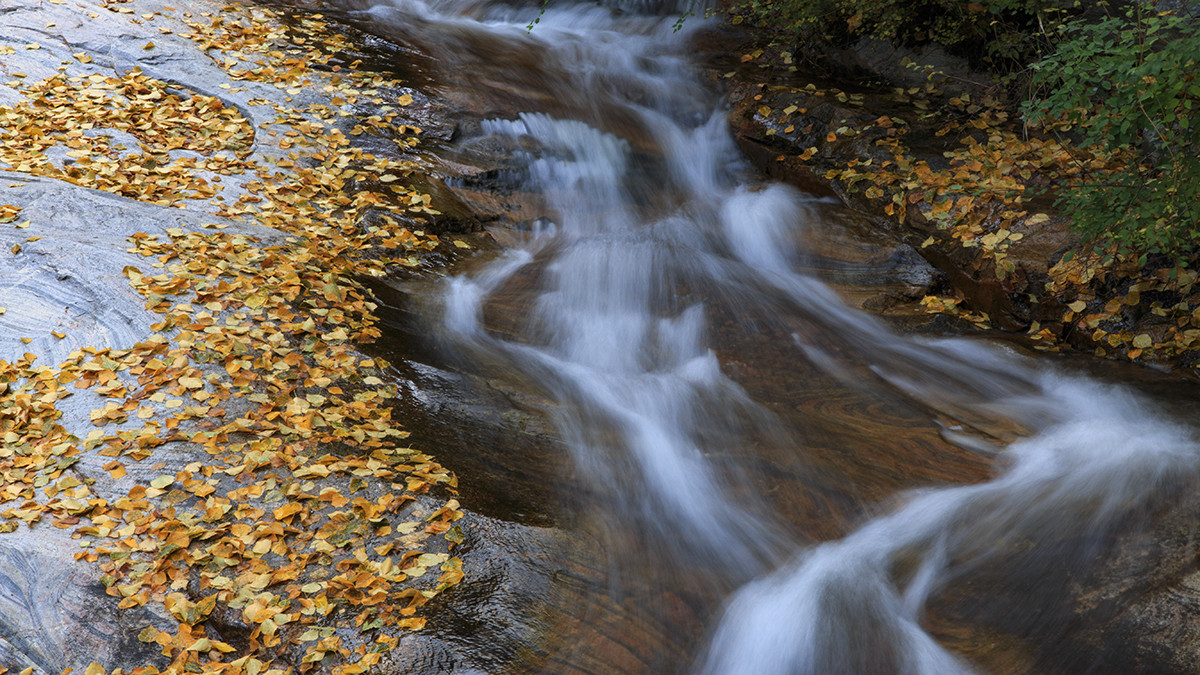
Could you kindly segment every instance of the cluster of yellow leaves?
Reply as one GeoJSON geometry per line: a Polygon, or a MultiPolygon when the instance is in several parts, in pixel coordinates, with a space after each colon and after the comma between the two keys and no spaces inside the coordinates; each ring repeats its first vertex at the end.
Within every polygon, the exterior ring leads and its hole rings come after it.
{"type": "MultiPolygon", "coordinates": [[[[1050,219],[1047,214],[1028,211],[1023,205],[1031,187],[1068,181],[1084,172],[1109,173],[1129,158],[1107,155],[1068,145],[1062,140],[1016,128],[994,101],[974,102],[967,96],[948,99],[948,111],[935,135],[957,135],[958,146],[945,153],[946,162],[936,167],[915,157],[905,141],[912,125],[904,119],[883,115],[869,124],[831,130],[824,139],[826,144],[869,133],[875,136],[874,144],[891,158],[852,159],[824,175],[878,203],[883,212],[903,222],[914,217],[935,225],[947,236],[930,236],[922,244],[974,249],[980,269],[989,269],[1001,281],[1016,273],[1008,248],[1050,219]]],[[[1166,358],[1200,349],[1200,295],[1195,273],[1187,269],[1161,269],[1149,273],[1128,256],[1075,252],[1051,267],[1046,292],[1065,306],[1061,324],[1091,338],[1099,355],[1122,354],[1131,359],[1166,358]],[[1130,330],[1124,326],[1148,314],[1160,318],[1147,330],[1130,330]]],[[[801,127],[791,116],[807,114],[807,108],[791,105],[776,111],[763,105],[755,112],[770,127],[765,134],[810,134],[811,124],[801,127]]],[[[957,299],[931,295],[921,302],[926,311],[955,315],[986,328],[988,315],[966,311],[957,299]]],[[[1057,349],[1063,333],[1034,321],[1027,332],[1043,349],[1057,349]]],[[[927,112],[932,108],[927,89],[895,90],[893,98],[927,112]]],[[[843,104],[859,105],[854,96],[809,85],[795,93],[836,98],[843,104]]],[[[827,148],[812,147],[797,156],[803,161],[820,161],[827,148]]]]}
{"type": "MultiPolygon", "coordinates": [[[[330,32],[320,13],[296,20],[298,28],[306,32],[309,37],[298,37],[293,33],[285,45],[278,44],[288,31],[276,25],[266,31],[261,27],[279,19],[279,13],[263,8],[255,8],[250,16],[200,13],[208,22],[188,21],[191,32],[183,34],[209,52],[215,63],[227,72],[233,81],[249,81],[269,83],[291,95],[297,95],[313,83],[311,76],[315,67],[323,67],[336,74],[323,88],[334,107],[370,101],[382,113],[359,118],[349,135],[359,135],[370,130],[390,136],[400,147],[413,147],[421,128],[406,124],[393,124],[396,113],[391,103],[406,107],[414,101],[410,93],[398,94],[393,101],[383,97],[383,91],[399,87],[401,83],[376,73],[370,74],[354,71],[361,63],[356,60],[344,66],[334,63],[337,53],[350,47],[346,36],[330,32]],[[405,138],[395,138],[393,134],[410,135],[405,138]]],[[[295,126],[293,139],[281,139],[281,147],[288,148],[294,143],[309,144],[301,135],[310,136],[327,122],[350,115],[321,104],[313,104],[300,109],[277,106],[277,111],[295,126]],[[315,121],[306,121],[300,112],[311,116],[315,121]]],[[[324,133],[337,137],[340,132],[330,130],[324,133]]],[[[344,135],[336,145],[346,145],[344,135]]]]}
{"type": "MultiPolygon", "coordinates": [[[[131,285],[162,318],[150,337],[126,350],[81,349],[56,368],[38,365],[32,353],[13,363],[0,362],[0,499],[7,504],[0,531],[47,519],[82,540],[78,558],[100,564],[104,583],[124,608],[157,603],[178,622],[170,631],[148,626],[138,639],[160,646],[172,672],[280,675],[279,655],[299,647],[302,672],[330,659],[342,675],[365,672],[396,641],[389,631],[423,627],[418,608],[463,577],[461,562],[448,551],[462,539],[454,476],[429,457],[404,446],[387,401],[393,393],[376,374],[382,364],[359,356],[353,345],[376,339],[374,307],[355,277],[385,274],[391,265],[415,265],[419,252],[437,247],[438,238],[404,226],[431,211],[429,198],[398,183],[415,168],[408,161],[365,154],[336,125],[348,113],[318,104],[299,109],[276,105],[279,116],[264,132],[290,154],[271,168],[249,159],[256,132],[237,110],[212,97],[179,95],[177,88],[134,71],[122,77],[57,75],[22,90],[29,101],[0,109],[0,160],[19,170],[166,205],[216,197],[221,189],[199,175],[253,175],[240,199],[219,212],[291,233],[288,245],[265,247],[249,236],[167,229],[166,236],[137,234],[128,249],[147,258],[147,266],[124,268],[131,285]],[[90,414],[97,429],[84,440],[65,432],[55,405],[75,388],[89,390],[109,400],[90,414]],[[96,454],[114,481],[133,473],[163,472],[115,499],[105,499],[70,467],[96,454]],[[170,442],[203,449],[210,459],[171,468],[155,452],[170,442]],[[333,625],[339,616],[378,638],[350,640],[333,625]],[[140,154],[114,145],[106,130],[127,132],[141,143],[140,154]],[[46,154],[60,144],[74,161],[59,169],[46,154]],[[247,642],[236,647],[218,636],[241,630],[247,642]],[[171,157],[175,150],[192,150],[205,158],[171,157]]],[[[309,64],[325,64],[346,41],[313,18],[285,30],[274,11],[230,8],[210,21],[190,23],[191,34],[235,80],[267,81],[293,95],[311,84],[309,64]]],[[[381,90],[399,86],[378,76],[351,72],[327,86],[336,106],[362,98],[381,105],[381,90]]],[[[393,115],[384,104],[381,115],[355,120],[351,135],[389,131],[393,115]]],[[[15,220],[20,209],[0,205],[0,223],[15,220]]],[[[398,150],[412,145],[413,138],[399,138],[398,150]]]]}
{"type": "MultiPolygon", "coordinates": [[[[793,105],[788,105],[775,110],[766,105],[759,105],[754,111],[769,128],[763,134],[768,137],[780,134],[791,141],[793,135],[807,135],[811,133],[814,126],[811,122],[798,127],[795,122],[804,120],[810,108],[793,105]]],[[[862,94],[848,93],[835,88],[821,89],[810,83],[801,88],[783,87],[771,87],[775,91],[782,91],[813,97],[818,101],[825,97],[850,106],[863,106],[865,98],[862,94]]],[[[828,132],[825,138],[825,143],[833,143],[840,137],[854,137],[859,131],[849,126],[841,126],[828,132]]],[[[806,162],[818,153],[819,149],[815,146],[809,148],[799,157],[806,162]]],[[[757,94],[751,98],[756,102],[763,100],[763,94],[757,94]]],[[[790,63],[790,56],[786,56],[785,62],[790,63]]]]}
{"type": "MultiPolygon", "coordinates": [[[[794,56],[792,52],[788,51],[783,51],[778,54],[779,61],[784,65],[787,72],[794,73],[799,69],[794,64],[794,56]]],[[[743,64],[751,63],[763,57],[767,50],[759,49],[754,50],[754,51],[744,54],[739,58],[739,62],[743,64]]],[[[732,16],[731,23],[735,25],[742,23],[744,17],[740,16],[732,16]]],[[[764,69],[772,67],[773,64],[764,61],[756,64],[758,68],[764,69]]],[[[729,71],[722,76],[727,79],[733,77],[737,74],[736,71],[729,71]]],[[[770,54],[767,56],[774,56],[770,54]]]]}
{"type": "MultiPolygon", "coordinates": [[[[996,277],[1003,280],[1016,271],[1008,255],[1008,247],[1024,238],[1026,231],[1049,219],[1045,213],[1031,213],[1022,207],[1024,196],[1036,174],[1042,180],[1047,174],[1066,175],[1079,171],[1080,155],[1055,140],[1026,137],[1007,125],[1007,114],[988,105],[974,104],[965,96],[949,102],[969,117],[965,122],[945,124],[936,134],[961,133],[958,147],[945,153],[948,164],[936,169],[926,161],[914,159],[904,140],[909,126],[888,117],[880,117],[873,125],[888,129],[887,135],[875,142],[892,156],[888,161],[854,160],[846,168],[827,171],[827,178],[839,180],[852,190],[860,181],[867,185],[862,191],[865,197],[883,201],[882,211],[902,221],[917,216],[948,232],[952,244],[978,250],[980,264],[989,261],[996,277]]],[[[922,245],[933,245],[938,239],[930,236],[922,245]]],[[[1088,163],[1105,162],[1090,155],[1088,163]]]]}
{"type": "MultiPolygon", "coordinates": [[[[893,152],[893,163],[883,162],[877,170],[859,171],[854,166],[830,176],[852,183],[861,177],[871,180],[865,196],[888,199],[883,211],[902,220],[916,212],[948,231],[952,242],[965,248],[977,247],[981,260],[990,260],[1000,280],[1016,271],[1006,251],[1029,231],[1048,220],[1046,213],[1031,213],[1022,208],[1023,196],[1031,185],[1066,181],[1082,172],[1112,172],[1125,158],[1099,154],[1065,144],[1061,140],[1032,134],[1009,125],[1006,114],[990,106],[977,106],[964,97],[949,102],[972,115],[966,122],[941,128],[938,134],[961,133],[959,146],[946,154],[948,166],[934,170],[926,162],[914,161],[899,137],[880,142],[893,152]]],[[[1062,322],[1097,342],[1096,354],[1122,353],[1129,359],[1170,357],[1200,348],[1200,294],[1195,293],[1196,274],[1186,269],[1158,270],[1151,275],[1126,256],[1096,254],[1067,256],[1050,269],[1046,291],[1064,302],[1062,322]],[[1147,332],[1119,328],[1147,312],[1163,319],[1147,332]],[[1124,289],[1118,296],[1102,290],[1104,283],[1124,289]],[[1166,299],[1142,300],[1142,294],[1166,299]]],[[[1034,321],[1027,332],[1047,349],[1054,349],[1062,336],[1034,321]]],[[[932,236],[924,244],[935,244],[932,236]]]]}
{"type": "Polygon", "coordinates": [[[17,171],[46,176],[163,205],[178,205],[183,199],[210,198],[218,192],[213,185],[195,173],[199,170],[244,171],[236,159],[213,160],[214,167],[189,157],[171,159],[171,150],[190,150],[205,154],[224,149],[244,154],[253,146],[254,130],[237,110],[210,96],[179,96],[166,83],[147,77],[137,68],[121,77],[93,74],[87,77],[56,75],[20,90],[28,99],[14,106],[0,106],[0,125],[9,132],[0,137],[0,159],[17,171]],[[114,142],[106,130],[125,132],[137,138],[142,145],[137,153],[114,142]],[[68,162],[59,168],[47,154],[54,146],[65,146],[68,162]]]}
{"type": "Polygon", "coordinates": [[[990,318],[986,312],[974,312],[963,306],[961,298],[946,296],[931,295],[923,297],[920,303],[921,308],[929,313],[945,314],[957,317],[985,329],[990,327],[990,318]]]}
{"type": "Polygon", "coordinates": [[[1091,338],[1098,356],[1122,354],[1131,359],[1167,359],[1200,349],[1200,274],[1189,268],[1167,268],[1148,273],[1130,256],[1116,254],[1107,262],[1097,253],[1065,258],[1050,269],[1048,290],[1075,300],[1066,305],[1062,321],[1091,338]],[[1126,327],[1136,318],[1149,328],[1133,330],[1126,327]],[[1121,292],[1103,294],[1096,289],[1117,285],[1121,292]]]}

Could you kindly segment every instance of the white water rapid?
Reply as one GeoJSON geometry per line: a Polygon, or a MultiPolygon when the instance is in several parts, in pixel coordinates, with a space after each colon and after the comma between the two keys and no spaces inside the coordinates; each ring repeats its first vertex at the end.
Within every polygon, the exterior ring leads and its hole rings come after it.
{"type": "Polygon", "coordinates": [[[459,0],[379,0],[365,11],[372,23],[404,34],[449,69],[480,68],[479,76],[529,107],[485,121],[459,145],[487,144],[506,149],[514,161],[513,185],[545,196],[550,221],[529,230],[523,244],[481,270],[447,284],[444,323],[456,349],[506,363],[541,383],[559,404],[556,422],[580,472],[605,500],[598,508],[619,548],[621,532],[635,532],[657,564],[702,567],[727,582],[723,609],[714,609],[707,644],[678,670],[714,674],[971,673],[973,665],[944,647],[922,623],[929,598],[997,560],[1011,560],[1023,543],[1062,533],[1055,552],[1067,566],[1091,559],[1106,533],[1196,468],[1198,447],[1192,428],[1157,416],[1135,393],[1057,370],[995,345],[968,339],[923,339],[900,336],[876,319],[849,309],[821,281],[798,271],[804,229],[822,227],[812,199],[790,188],[754,181],[730,138],[719,95],[699,84],[688,47],[706,22],[692,17],[677,31],[675,10],[628,2],[620,7],[553,1],[532,33],[525,28],[537,9],[459,0]],[[839,539],[816,543],[794,532],[746,473],[755,446],[776,444],[803,461],[807,441],[738,382],[714,347],[713,313],[718,306],[747,335],[770,325],[790,336],[784,353],[857,390],[890,392],[967,426],[976,418],[1000,420],[1022,430],[1019,440],[999,448],[961,436],[962,448],[985,455],[997,467],[991,480],[961,485],[935,485],[863,507],[872,517],[839,539]],[[484,309],[495,292],[519,277],[529,286],[520,335],[488,331],[484,309]],[[494,84],[504,63],[510,61],[511,87],[494,84]]]}

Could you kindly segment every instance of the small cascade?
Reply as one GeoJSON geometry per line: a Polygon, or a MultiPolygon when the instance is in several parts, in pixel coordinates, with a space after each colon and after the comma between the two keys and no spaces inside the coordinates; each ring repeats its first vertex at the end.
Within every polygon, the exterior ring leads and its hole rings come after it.
{"type": "Polygon", "coordinates": [[[604,501],[595,505],[619,542],[633,532],[657,565],[706,568],[725,582],[725,608],[714,607],[710,643],[679,669],[708,674],[969,673],[973,666],[943,647],[922,625],[929,597],[1026,541],[1053,532],[1074,533],[1062,555],[1082,562],[1126,514],[1194,472],[1198,446],[1191,428],[1156,416],[1130,391],[1067,374],[983,341],[903,337],[870,316],[851,310],[819,279],[797,272],[802,230],[822,226],[811,198],[785,186],[753,183],[727,129],[718,95],[699,84],[689,60],[689,39],[707,23],[695,17],[677,27],[677,7],[627,0],[612,6],[552,2],[533,31],[526,28],[537,10],[478,0],[377,0],[360,8],[382,32],[400,31],[444,63],[459,63],[465,54],[537,65],[510,71],[514,89],[528,92],[529,110],[484,122],[462,145],[487,142],[511,149],[523,188],[545,196],[551,220],[481,271],[447,282],[441,325],[444,338],[458,350],[508,364],[545,388],[558,403],[556,422],[581,474],[604,501]],[[793,327],[788,353],[852,388],[899,397],[963,426],[1000,418],[1023,435],[995,452],[993,479],[964,485],[934,485],[902,496],[842,538],[817,544],[795,533],[738,468],[755,444],[786,445],[803,460],[806,440],[733,378],[714,350],[712,316],[717,305],[743,313],[746,331],[775,320],[793,327]],[[483,311],[493,294],[523,273],[535,279],[518,335],[489,333],[483,311]]]}

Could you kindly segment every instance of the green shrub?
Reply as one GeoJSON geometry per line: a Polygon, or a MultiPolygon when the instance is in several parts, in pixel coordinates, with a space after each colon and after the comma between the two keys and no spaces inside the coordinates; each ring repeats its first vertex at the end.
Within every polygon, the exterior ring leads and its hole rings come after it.
{"type": "Polygon", "coordinates": [[[1117,171],[1086,172],[1060,196],[1057,204],[1081,231],[1103,244],[1110,243],[1125,252],[1171,256],[1176,263],[1200,246],[1200,113],[1200,21],[1167,13],[1156,13],[1139,5],[1131,8],[1126,16],[1113,17],[1094,23],[1071,23],[1056,51],[1033,66],[1035,91],[1042,92],[1023,106],[1028,119],[1078,135],[1079,145],[1124,161],[1117,171]]]}

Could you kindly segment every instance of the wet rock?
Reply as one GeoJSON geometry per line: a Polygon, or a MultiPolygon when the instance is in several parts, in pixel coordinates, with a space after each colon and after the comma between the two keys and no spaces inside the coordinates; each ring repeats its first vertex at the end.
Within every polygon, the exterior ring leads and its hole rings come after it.
{"type": "MultiPolygon", "coordinates": [[[[833,196],[851,208],[873,216],[878,235],[908,246],[941,273],[951,291],[961,294],[971,308],[987,313],[998,328],[1023,331],[1034,321],[1061,317],[1063,309],[1053,302],[1031,303],[1030,296],[1040,298],[1050,266],[1075,239],[1063,218],[1054,217],[1033,227],[1019,225],[1013,230],[1025,236],[1006,250],[1007,259],[1016,270],[1000,279],[993,262],[975,250],[950,242],[950,233],[928,218],[926,203],[908,204],[902,218],[884,216],[883,209],[889,202],[883,198],[866,196],[862,189],[849,189],[839,180],[828,177],[828,172],[869,161],[877,165],[894,159],[877,142],[889,137],[888,127],[875,122],[898,112],[896,100],[889,100],[882,90],[869,90],[851,97],[843,92],[824,91],[812,85],[772,86],[758,71],[747,71],[730,86],[731,121],[738,144],[757,169],[773,179],[788,183],[819,197],[833,196]]],[[[935,122],[914,123],[904,138],[917,160],[935,167],[944,165],[949,138],[938,135],[935,122]]],[[[991,218],[1001,220],[998,210],[991,218]]]]}
{"type": "Polygon", "coordinates": [[[1193,673],[1200,670],[1200,652],[1193,647],[1200,644],[1200,527],[1200,499],[1188,489],[1151,513],[1141,515],[1154,525],[1121,533],[1112,553],[1087,577],[1072,586],[1075,611],[1088,626],[1081,640],[1097,653],[1097,662],[1131,673],[1193,673]]]}
{"type": "Polygon", "coordinates": [[[470,513],[460,523],[465,539],[456,552],[472,574],[454,589],[432,601],[426,613],[429,623],[423,633],[406,635],[387,656],[384,664],[398,673],[488,673],[538,670],[545,658],[535,647],[552,628],[538,610],[551,595],[560,569],[563,551],[570,546],[571,537],[561,530],[524,525],[470,513]]]}
{"type": "Polygon", "coordinates": [[[744,83],[734,85],[730,98],[735,104],[730,116],[740,148],[765,177],[791,184],[816,197],[841,201],[850,207],[821,206],[820,226],[807,228],[803,249],[810,255],[809,264],[814,272],[839,288],[844,298],[859,308],[874,311],[888,311],[900,305],[911,303],[932,292],[959,268],[952,265],[943,266],[913,246],[922,240],[881,215],[871,215],[874,206],[851,194],[824,175],[829,168],[863,158],[881,162],[887,159],[874,144],[885,133],[881,128],[858,135],[845,133],[848,129],[865,128],[879,116],[857,107],[840,105],[828,96],[744,83]],[[806,159],[820,147],[820,162],[806,159]]]}
{"type": "Polygon", "coordinates": [[[6,254],[17,243],[22,249],[0,268],[0,303],[8,309],[0,318],[0,359],[13,360],[25,352],[36,353],[46,365],[58,365],[71,352],[85,346],[100,348],[126,348],[152,333],[150,326],[160,318],[145,309],[145,299],[132,288],[122,269],[129,266],[150,271],[146,257],[125,251],[131,246],[127,238],[136,233],[157,233],[164,238],[167,227],[204,232],[204,225],[218,223],[228,232],[238,232],[269,242],[282,243],[283,237],[268,228],[242,224],[208,214],[136,201],[106,192],[84,188],[50,178],[0,171],[0,201],[22,208],[21,219],[31,221],[29,228],[0,227],[0,243],[6,254]],[[31,236],[44,237],[37,242],[26,241],[31,236]],[[66,334],[61,339],[51,334],[55,331],[66,334]]]}
{"type": "Polygon", "coordinates": [[[930,605],[930,628],[951,647],[991,672],[1037,673],[1121,672],[1145,675],[1195,673],[1200,666],[1200,654],[1193,646],[1200,643],[1200,538],[1197,526],[1200,502],[1183,476],[1179,482],[1164,490],[1152,506],[1133,510],[1112,530],[1077,533],[1033,533],[1019,546],[1014,546],[985,572],[964,575],[953,588],[946,588],[930,605]],[[1082,558],[1076,551],[1091,552],[1082,558]]]}
{"type": "Polygon", "coordinates": [[[547,415],[553,403],[531,392],[524,392],[502,379],[488,379],[461,374],[414,362],[401,362],[394,365],[402,383],[397,403],[407,427],[425,445],[438,448],[439,461],[459,475],[470,478],[459,483],[463,501],[478,512],[518,523],[547,526],[562,522],[559,490],[570,481],[567,451],[547,415]]]}
{"type": "Polygon", "coordinates": [[[414,174],[408,178],[407,183],[410,188],[421,194],[429,195],[438,213],[426,216],[431,223],[429,231],[439,235],[477,232],[484,228],[475,211],[464,202],[453,189],[449,188],[443,180],[435,176],[414,174]]]}
{"type": "Polygon", "coordinates": [[[95,571],[74,562],[74,554],[80,551],[79,542],[70,538],[67,533],[44,524],[33,528],[25,528],[0,536],[0,663],[16,672],[32,665],[40,673],[58,673],[70,667],[82,668],[92,661],[103,662],[110,668],[124,668],[128,671],[144,665],[166,666],[157,646],[141,643],[135,638],[142,627],[156,623],[165,628],[164,617],[156,617],[144,610],[118,611],[116,599],[107,595],[95,571]]]}
{"type": "Polygon", "coordinates": [[[805,253],[803,267],[835,287],[846,301],[857,308],[878,313],[891,313],[916,310],[913,303],[934,292],[945,280],[944,274],[928,262],[911,246],[901,241],[884,225],[860,212],[831,205],[821,205],[817,219],[821,226],[805,229],[802,249],[805,253]]]}
{"type": "Polygon", "coordinates": [[[926,45],[914,48],[901,47],[876,38],[864,38],[842,49],[831,48],[824,53],[823,64],[827,65],[847,81],[861,80],[882,82],[894,87],[904,88],[923,87],[931,83],[949,96],[969,95],[973,97],[980,97],[996,91],[998,87],[990,75],[972,71],[966,59],[948,54],[938,45],[926,45]]]}

